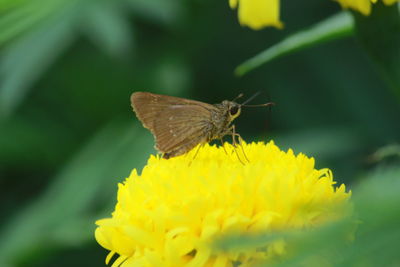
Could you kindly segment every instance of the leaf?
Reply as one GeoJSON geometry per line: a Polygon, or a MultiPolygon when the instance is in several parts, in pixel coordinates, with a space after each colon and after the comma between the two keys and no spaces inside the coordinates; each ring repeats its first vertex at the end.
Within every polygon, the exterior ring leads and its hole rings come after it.
{"type": "Polygon", "coordinates": [[[382,1],[378,1],[373,7],[372,12],[369,16],[363,16],[357,13],[354,13],[355,23],[355,34],[359,41],[366,51],[378,70],[380,74],[400,100],[400,13],[397,4],[389,6],[384,5],[382,1]]]}
{"type": "Polygon", "coordinates": [[[182,10],[181,6],[175,1],[166,2],[161,0],[118,0],[113,1],[103,0],[92,1],[78,0],[44,0],[39,4],[35,1],[25,1],[0,3],[0,8],[6,12],[0,17],[0,43],[7,45],[0,55],[0,119],[9,116],[21,102],[32,85],[66,49],[73,41],[78,31],[83,29],[96,44],[107,52],[113,55],[123,56],[132,45],[133,41],[130,23],[127,16],[129,12],[151,18],[152,22],[157,21],[161,23],[173,23],[179,18],[182,10]]]}
{"type": "Polygon", "coordinates": [[[4,10],[5,11],[0,18],[0,44],[4,43],[13,39],[19,35],[32,29],[39,25],[44,21],[48,19],[55,13],[62,13],[62,12],[66,6],[66,0],[43,0],[39,6],[36,1],[25,1],[27,0],[19,2],[21,3],[16,2],[11,6],[3,6],[4,10]]]}
{"type": "Polygon", "coordinates": [[[353,33],[353,20],[351,16],[348,12],[342,12],[318,23],[310,28],[294,34],[246,61],[240,65],[235,70],[235,75],[241,76],[258,67],[281,56],[288,54],[325,42],[349,36],[353,33]]]}
{"type": "Polygon", "coordinates": [[[72,30],[72,26],[75,20],[75,16],[63,14],[61,16],[50,20],[44,25],[36,30],[26,35],[8,47],[1,56],[0,67],[0,119],[8,116],[16,107],[26,94],[30,85],[40,77],[43,72],[48,68],[67,46],[71,44],[74,36],[72,30]]]}
{"type": "Polygon", "coordinates": [[[93,240],[94,221],[99,211],[103,211],[104,207],[116,202],[117,183],[123,181],[129,174],[133,167],[138,167],[142,166],[151,150],[152,138],[138,123],[134,129],[130,124],[114,122],[97,133],[92,139],[53,180],[54,181],[40,197],[5,223],[5,227],[0,232],[0,266],[14,266],[39,245],[44,247],[76,245],[88,240],[93,240]],[[83,233],[82,229],[90,230],[83,233]],[[68,232],[68,237],[62,234],[68,232]]]}
{"type": "Polygon", "coordinates": [[[307,155],[322,159],[341,157],[350,153],[358,150],[363,147],[363,143],[367,142],[357,131],[357,130],[351,127],[337,127],[312,128],[305,130],[300,130],[285,134],[282,134],[273,139],[283,149],[295,148],[295,152],[301,151],[307,155]]]}
{"type": "Polygon", "coordinates": [[[175,22],[180,18],[182,11],[182,2],[177,1],[173,0],[169,1],[159,0],[125,0],[131,8],[133,12],[136,16],[140,16],[148,19],[152,23],[167,24],[171,24],[175,22]]]}
{"type": "Polygon", "coordinates": [[[121,57],[127,54],[128,50],[133,46],[133,34],[130,28],[127,16],[120,7],[114,3],[107,1],[97,1],[89,8],[83,24],[83,27],[87,35],[93,39],[95,44],[99,46],[103,50],[114,56],[119,56],[121,57]]]}

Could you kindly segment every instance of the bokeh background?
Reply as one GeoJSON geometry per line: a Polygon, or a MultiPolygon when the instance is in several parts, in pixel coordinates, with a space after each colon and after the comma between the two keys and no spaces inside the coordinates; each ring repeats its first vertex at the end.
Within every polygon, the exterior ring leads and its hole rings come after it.
{"type": "Polygon", "coordinates": [[[341,11],[340,6],[333,1],[282,1],[281,15],[286,27],[281,30],[271,28],[255,31],[239,25],[236,11],[229,8],[228,1],[194,0],[188,1],[166,0],[59,0],[27,1],[1,1],[0,11],[0,266],[104,266],[106,251],[94,241],[95,220],[109,216],[116,202],[117,183],[123,181],[133,168],[142,169],[150,153],[156,153],[150,132],[143,128],[132,111],[129,99],[133,91],[146,91],[194,99],[209,103],[217,103],[244,93],[247,98],[259,90],[261,93],[252,103],[276,102],[273,108],[246,108],[234,124],[247,142],[274,140],[279,147],[315,157],[317,168],[331,168],[338,183],[345,183],[351,189],[356,188],[372,172],[398,164],[400,132],[400,114],[399,95],[389,88],[356,38],[351,36],[311,47],[272,61],[242,77],[234,76],[234,69],[242,62],[286,37],[341,11]]]}

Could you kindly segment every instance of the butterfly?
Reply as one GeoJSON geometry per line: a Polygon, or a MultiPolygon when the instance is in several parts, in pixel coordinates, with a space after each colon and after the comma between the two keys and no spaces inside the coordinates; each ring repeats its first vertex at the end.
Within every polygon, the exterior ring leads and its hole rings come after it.
{"type": "MultiPolygon", "coordinates": [[[[250,101],[253,97],[241,104],[231,101],[225,100],[218,104],[210,104],[198,101],[188,99],[145,92],[136,92],[131,95],[131,104],[135,113],[145,128],[149,129],[155,138],[155,147],[162,155],[166,159],[182,155],[190,151],[199,144],[204,144],[216,139],[222,142],[222,138],[227,135],[231,135],[233,140],[234,145],[236,145],[236,136],[240,140],[240,136],[235,130],[235,126],[231,123],[241,114],[241,107],[246,106],[267,106],[275,104],[269,103],[258,105],[243,105],[250,101]]],[[[240,94],[235,100],[242,96],[240,94]]]]}

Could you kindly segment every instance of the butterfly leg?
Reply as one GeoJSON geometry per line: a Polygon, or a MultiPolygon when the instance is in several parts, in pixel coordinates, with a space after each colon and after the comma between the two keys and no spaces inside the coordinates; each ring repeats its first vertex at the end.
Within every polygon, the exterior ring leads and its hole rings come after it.
{"type": "Polygon", "coordinates": [[[242,152],[244,156],[248,163],[249,162],[250,164],[250,161],[247,156],[243,147],[243,142],[242,144],[243,138],[239,135],[241,134],[237,134],[238,140],[239,140],[239,144],[241,148],[242,152]]]}
{"type": "Polygon", "coordinates": [[[226,155],[228,155],[227,151],[226,150],[223,142],[223,138],[222,137],[219,139],[221,143],[221,147],[222,146],[224,150],[226,155]]]}
{"type": "Polygon", "coordinates": [[[244,156],[248,163],[249,162],[250,162],[244,150],[243,145],[242,143],[243,139],[240,135],[241,134],[237,133],[236,134],[235,127],[236,126],[232,125],[232,136],[234,145],[236,146],[236,137],[238,138],[238,142],[244,156]]]}
{"type": "Polygon", "coordinates": [[[204,143],[201,144],[197,146],[199,147],[197,148],[195,153],[193,157],[189,163],[189,167],[190,166],[192,162],[193,162],[197,155],[199,151],[204,145],[204,143]]]}
{"type": "MultiPolygon", "coordinates": [[[[240,162],[244,165],[245,165],[243,161],[241,159],[238,152],[237,151],[237,146],[236,137],[238,136],[240,137],[240,135],[235,132],[235,127],[233,124],[230,129],[229,127],[229,129],[232,137],[232,141],[234,148],[234,150],[240,162]]],[[[239,145],[240,143],[240,139],[239,140],[239,145]]]]}

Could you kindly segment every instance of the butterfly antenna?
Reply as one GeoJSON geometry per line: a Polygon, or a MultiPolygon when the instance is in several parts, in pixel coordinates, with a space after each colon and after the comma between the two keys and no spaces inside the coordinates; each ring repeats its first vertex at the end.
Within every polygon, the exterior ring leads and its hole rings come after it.
{"type": "Polygon", "coordinates": [[[239,94],[239,95],[232,100],[232,102],[234,102],[238,99],[239,99],[245,95],[242,93],[239,94]]]}
{"type": "Polygon", "coordinates": [[[242,103],[241,106],[244,106],[245,104],[250,102],[251,101],[262,92],[259,91],[257,92],[252,96],[242,103]]]}
{"type": "MultiPolygon", "coordinates": [[[[272,104],[274,105],[270,105],[269,108],[269,114],[271,114],[272,110],[272,106],[275,105],[275,103],[272,104]]],[[[268,100],[271,100],[272,99],[270,94],[267,94],[268,100]]]]}
{"type": "Polygon", "coordinates": [[[253,105],[242,105],[240,106],[249,107],[264,107],[269,106],[273,106],[276,104],[273,102],[268,102],[268,103],[253,105]]]}

